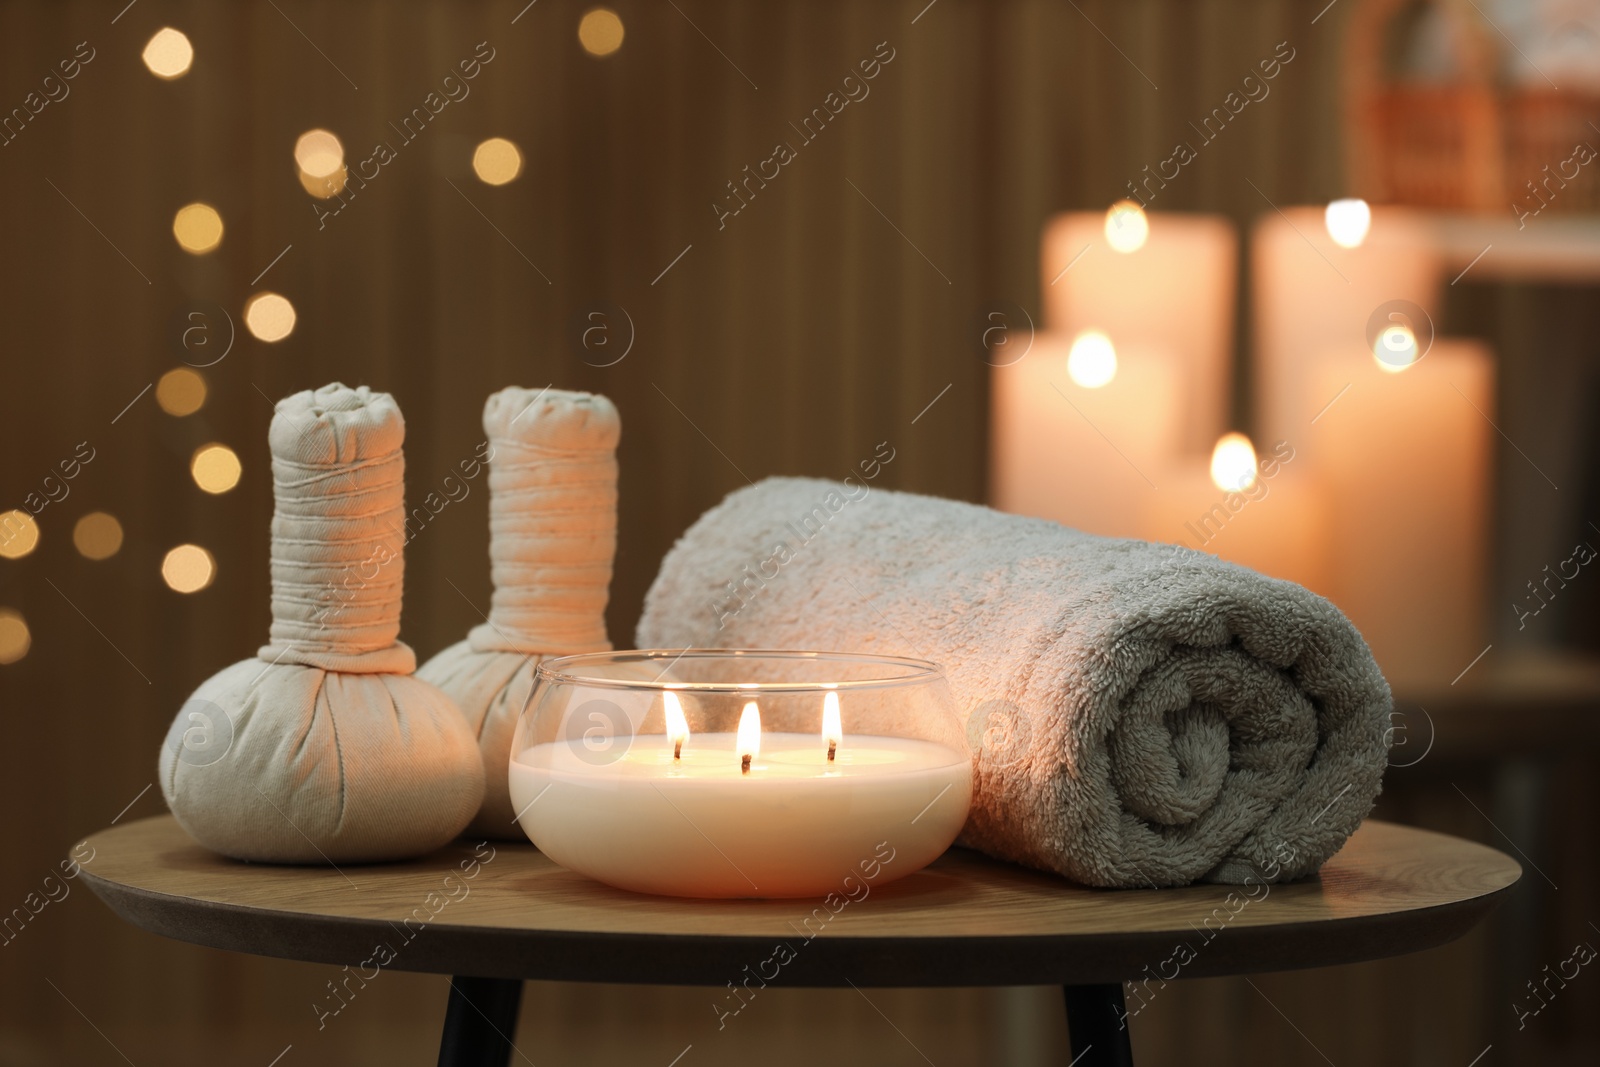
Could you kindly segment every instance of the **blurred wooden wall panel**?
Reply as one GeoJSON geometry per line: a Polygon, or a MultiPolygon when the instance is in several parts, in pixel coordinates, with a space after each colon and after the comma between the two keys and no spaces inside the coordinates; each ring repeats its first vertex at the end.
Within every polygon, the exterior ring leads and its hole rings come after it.
{"type": "MultiPolygon", "coordinates": [[[[97,458],[39,518],[44,540],[25,560],[0,560],[0,605],[24,611],[35,639],[28,658],[0,670],[5,725],[0,909],[18,905],[86,831],[160,810],[156,750],[184,697],[211,672],[253,653],[266,634],[270,475],[264,437],[275,398],[337,379],[394,391],[408,417],[408,488],[415,503],[477,448],[483,397],[506,384],[594,389],[610,394],[623,413],[621,537],[609,624],[624,647],[657,562],[679,532],[729,490],[777,472],[841,477],[885,439],[897,452],[880,485],[982,500],[988,377],[978,340],[988,312],[1020,308],[1038,322],[1037,231],[1051,211],[1105,206],[1284,39],[1297,53],[1271,90],[1174,182],[1154,207],[1224,211],[1243,223],[1269,207],[1339,194],[1335,116],[1338,9],[1284,1],[791,0],[759,5],[727,0],[615,1],[628,35],[617,55],[594,59],[575,40],[585,3],[251,0],[122,4],[13,2],[0,5],[0,104],[9,109],[84,39],[97,58],[0,156],[4,388],[0,390],[0,509],[15,506],[82,440],[97,458]],[[226,360],[204,370],[211,394],[200,413],[175,420],[140,391],[179,362],[178,319],[197,300],[219,304],[240,331],[226,360]],[[323,220],[293,171],[294,138],[315,126],[336,132],[352,164],[389,141],[397,158],[323,220]],[[484,41],[495,53],[480,75],[409,144],[392,128],[484,41]],[[793,128],[883,42],[896,58],[809,144],[793,128]],[[213,439],[237,449],[245,469],[239,488],[216,498],[199,493],[185,471],[192,450],[213,439]],[[219,564],[211,589],[181,597],[159,580],[162,553],[184,540],[206,545],[219,564]],[[300,315],[291,338],[269,346],[242,333],[243,301],[262,288],[286,294],[300,315]],[[173,212],[193,199],[216,205],[228,230],[218,252],[191,258],[170,237],[173,212]],[[137,55],[164,24],[185,29],[197,47],[193,71],[170,84],[149,76],[137,55]],[[71,524],[87,510],[111,510],[127,532],[120,554],[97,564],[72,551],[71,524]],[[783,140],[798,156],[720,226],[712,205],[783,140]],[[516,182],[491,188],[471,173],[472,147],[491,135],[516,141],[526,162],[516,182]],[[591,366],[574,338],[597,308],[629,355],[612,367],[591,366]]],[[[112,1055],[85,1015],[137,1063],[267,1062],[290,1042],[296,1062],[428,1063],[443,1004],[440,978],[388,973],[320,1033],[312,1009],[333,969],[233,956],[158,940],[120,924],[78,885],[0,951],[0,1063],[103,1063],[112,1055]]],[[[1064,1032],[1051,991],[884,992],[873,1000],[935,1062],[1062,1062],[1064,1032]]],[[[588,1055],[598,1030],[613,1060],[668,1062],[705,992],[532,985],[519,1042],[535,1062],[588,1055]]],[[[774,990],[727,1041],[696,1049],[697,1062],[911,1062],[915,1051],[855,993],[774,990]]],[[[462,635],[488,606],[486,484],[481,478],[409,545],[404,637],[425,657],[462,635]]],[[[1185,1063],[1199,1035],[1218,1057],[1272,1047],[1282,1060],[1311,1059],[1263,999],[1237,981],[1183,989],[1136,1027],[1144,1063],[1185,1063]]],[[[1426,973],[1470,1001],[1479,979],[1441,975],[1433,958],[1333,974],[1257,980],[1297,1020],[1375,974],[1389,985],[1426,973]]],[[[1389,1013],[1371,1034],[1317,1034],[1335,1056],[1409,1063],[1413,1045],[1457,1024],[1389,1013]]],[[[1470,971],[1476,948],[1449,956],[1470,971]]]]}

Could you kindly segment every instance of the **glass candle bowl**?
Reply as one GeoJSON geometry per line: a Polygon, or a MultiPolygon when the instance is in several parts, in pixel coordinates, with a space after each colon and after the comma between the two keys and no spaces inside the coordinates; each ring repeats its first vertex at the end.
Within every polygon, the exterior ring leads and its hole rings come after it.
{"type": "Polygon", "coordinates": [[[700,650],[611,651],[543,662],[514,736],[509,771],[510,794],[520,825],[536,846],[558,864],[621,889],[685,897],[821,897],[863,883],[882,885],[920,869],[950,847],[965,821],[973,790],[970,752],[943,671],[924,661],[831,652],[700,650]]]}

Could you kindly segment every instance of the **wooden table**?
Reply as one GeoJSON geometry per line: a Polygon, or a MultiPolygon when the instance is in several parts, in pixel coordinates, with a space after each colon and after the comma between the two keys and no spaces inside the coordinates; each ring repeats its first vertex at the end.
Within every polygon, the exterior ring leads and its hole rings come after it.
{"type": "Polygon", "coordinates": [[[1494,849],[1430,832],[1370,820],[1312,881],[1249,889],[1211,885],[1162,890],[1096,891],[956,849],[918,873],[831,908],[808,901],[681,901],[616,891],[560,868],[527,844],[461,842],[416,862],[335,869],[248,865],[218,857],[192,842],[169,815],[104,830],[88,839],[95,855],[82,877],[121,918],[150,932],[215,948],[338,965],[370,978],[382,967],[453,975],[438,1063],[452,1067],[504,1067],[509,1058],[523,979],[700,985],[905,987],[1063,985],[1075,1064],[1131,1064],[1123,982],[1136,998],[1167,980],[1327,966],[1409,953],[1451,942],[1477,923],[1520,876],[1519,864],[1494,849]]]}

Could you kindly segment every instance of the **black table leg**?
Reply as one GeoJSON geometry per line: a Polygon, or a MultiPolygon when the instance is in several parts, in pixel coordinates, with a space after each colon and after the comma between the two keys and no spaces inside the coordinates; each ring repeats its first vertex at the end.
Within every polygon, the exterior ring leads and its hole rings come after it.
{"type": "Polygon", "coordinates": [[[522,985],[520,980],[490,979],[458,976],[452,978],[438,1061],[439,1067],[505,1067],[509,1063],[520,1004],[522,985]]]}
{"type": "Polygon", "coordinates": [[[1118,984],[1063,986],[1071,1047],[1074,1067],[1133,1067],[1132,1049],[1122,986],[1118,984]]]}

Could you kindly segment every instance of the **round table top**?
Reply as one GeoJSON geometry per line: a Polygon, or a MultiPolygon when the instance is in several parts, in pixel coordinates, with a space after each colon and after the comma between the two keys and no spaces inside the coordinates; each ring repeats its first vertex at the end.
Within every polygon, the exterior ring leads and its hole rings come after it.
{"type": "Polygon", "coordinates": [[[1198,977],[1332,965],[1409,953],[1447,943],[1473,927],[1521,875],[1519,864],[1492,848],[1432,832],[1369,820],[1313,880],[1249,888],[1202,884],[1178,889],[1096,890],[955,848],[920,873],[868,890],[860,899],[697,901],[639,895],[609,888],[559,867],[526,843],[460,841],[418,861],[338,868],[255,865],[222,858],[194,843],[168,814],[93,834],[84,880],[121,918],[150,932],[215,948],[359,968],[379,967],[484,977],[723,986],[756,975],[794,985],[952,986],[1105,983],[1144,978],[1198,977]]]}

